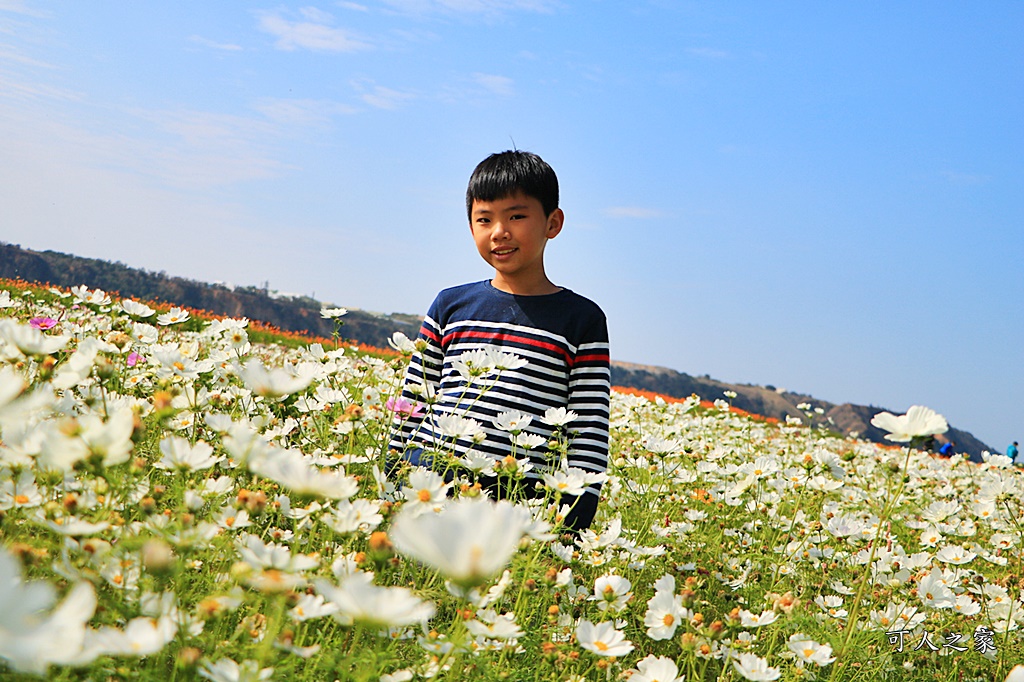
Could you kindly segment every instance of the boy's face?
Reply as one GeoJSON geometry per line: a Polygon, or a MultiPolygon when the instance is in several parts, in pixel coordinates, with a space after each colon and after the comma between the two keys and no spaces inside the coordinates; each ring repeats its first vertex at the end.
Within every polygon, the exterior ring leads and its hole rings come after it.
{"type": "Polygon", "coordinates": [[[547,282],[543,264],[543,254],[547,241],[560,232],[564,219],[561,209],[556,209],[547,217],[539,200],[521,193],[492,201],[474,201],[470,214],[470,228],[479,253],[495,270],[495,284],[506,283],[516,288],[531,288],[535,283],[547,282]]]}

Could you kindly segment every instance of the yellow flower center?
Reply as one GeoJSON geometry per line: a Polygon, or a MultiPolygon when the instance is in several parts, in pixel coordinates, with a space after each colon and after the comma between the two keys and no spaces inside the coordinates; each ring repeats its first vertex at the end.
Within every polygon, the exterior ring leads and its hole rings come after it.
{"type": "Polygon", "coordinates": [[[431,497],[430,490],[423,489],[418,492],[418,498],[420,501],[425,503],[430,501],[431,497]]]}
{"type": "Polygon", "coordinates": [[[665,626],[669,627],[673,625],[675,619],[672,614],[666,614],[663,618],[663,622],[665,626]]]}
{"type": "Polygon", "coordinates": [[[603,642],[597,639],[594,643],[595,648],[602,652],[606,651],[609,649],[608,645],[603,642]]]}

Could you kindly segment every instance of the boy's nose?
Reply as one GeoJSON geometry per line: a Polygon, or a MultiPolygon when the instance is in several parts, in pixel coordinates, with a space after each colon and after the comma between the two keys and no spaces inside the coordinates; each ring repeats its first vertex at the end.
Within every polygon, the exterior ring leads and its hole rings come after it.
{"type": "Polygon", "coordinates": [[[505,228],[503,223],[497,221],[493,224],[492,231],[492,239],[500,240],[501,239],[508,239],[509,234],[505,228]]]}

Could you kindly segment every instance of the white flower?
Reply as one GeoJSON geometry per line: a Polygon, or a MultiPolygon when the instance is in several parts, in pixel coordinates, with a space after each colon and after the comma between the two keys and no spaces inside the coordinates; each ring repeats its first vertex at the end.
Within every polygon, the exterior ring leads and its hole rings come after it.
{"type": "Polygon", "coordinates": [[[273,673],[273,668],[266,668],[260,669],[258,662],[249,659],[239,664],[229,658],[223,658],[214,663],[204,660],[200,663],[199,675],[213,682],[259,682],[270,679],[273,673]]]}
{"type": "Polygon", "coordinates": [[[546,439],[543,437],[536,434],[522,433],[513,433],[511,436],[511,441],[514,446],[528,450],[530,450],[545,443],[546,439]]]}
{"type": "Polygon", "coordinates": [[[751,653],[744,653],[733,659],[733,664],[737,672],[747,680],[758,681],[770,681],[778,679],[781,675],[781,671],[776,668],[768,666],[767,661],[751,653]]]}
{"type": "Polygon", "coordinates": [[[237,550],[243,561],[254,568],[261,569],[273,569],[281,571],[304,571],[315,567],[319,564],[316,558],[300,554],[293,555],[287,546],[270,543],[263,543],[256,535],[244,534],[237,541],[237,550]]]}
{"type": "Polygon", "coordinates": [[[455,415],[443,415],[435,418],[435,424],[444,436],[452,438],[464,438],[471,439],[485,433],[478,422],[470,418],[466,418],[455,415]]]}
{"type": "Polygon", "coordinates": [[[525,429],[529,425],[532,420],[531,416],[523,414],[517,411],[507,411],[499,414],[493,419],[493,423],[496,428],[513,433],[517,433],[525,429]]]}
{"type": "Polygon", "coordinates": [[[797,656],[798,660],[807,663],[814,663],[821,667],[829,664],[835,660],[831,646],[827,644],[820,644],[799,633],[791,636],[788,642],[788,646],[797,656]]]}
{"type": "Polygon", "coordinates": [[[13,670],[43,675],[50,664],[69,663],[80,654],[86,634],[86,624],[92,617],[96,607],[96,596],[91,584],[83,582],[74,586],[60,606],[47,614],[55,598],[53,586],[44,582],[22,583],[21,568],[17,560],[4,549],[0,548],[0,656],[13,670]]]}
{"type": "Polygon", "coordinates": [[[590,620],[580,620],[575,632],[579,645],[585,649],[601,656],[623,656],[633,651],[634,647],[632,643],[624,637],[624,633],[615,628],[615,623],[610,621],[603,622],[595,625],[590,620]]]}
{"type": "Polygon", "coordinates": [[[670,658],[651,654],[639,662],[633,674],[628,678],[630,682],[682,682],[684,678],[678,674],[678,666],[670,658]]]}
{"type": "Polygon", "coordinates": [[[0,341],[5,341],[14,346],[23,354],[29,356],[45,356],[61,350],[69,341],[69,336],[49,336],[44,334],[39,330],[29,325],[22,324],[10,319],[0,320],[0,341]]]}
{"type": "Polygon", "coordinates": [[[416,351],[415,343],[408,338],[405,334],[397,330],[388,340],[388,344],[394,349],[402,353],[410,354],[416,351]]]}
{"type": "Polygon", "coordinates": [[[380,507],[378,502],[360,498],[353,500],[343,500],[339,502],[329,515],[322,516],[320,520],[339,533],[344,534],[356,532],[369,532],[376,528],[383,520],[383,516],[379,513],[380,507]]]}
{"type": "Polygon", "coordinates": [[[759,627],[770,624],[776,621],[778,617],[777,613],[771,610],[766,610],[758,615],[746,610],[740,610],[741,627],[759,627]]]}
{"type": "Polygon", "coordinates": [[[249,459],[249,469],[253,472],[277,482],[288,488],[295,493],[312,495],[334,499],[347,499],[358,492],[358,483],[355,478],[348,476],[342,469],[332,470],[320,469],[307,463],[304,457],[300,452],[292,450],[279,450],[260,459],[249,459]]]}
{"type": "Polygon", "coordinates": [[[130,299],[124,299],[120,301],[121,308],[128,314],[135,317],[144,318],[152,316],[156,311],[147,305],[130,299]]]}
{"type": "Polygon", "coordinates": [[[915,405],[909,408],[905,415],[896,416],[888,412],[882,412],[875,415],[871,421],[872,425],[883,430],[891,432],[884,438],[896,442],[908,442],[917,437],[923,437],[937,435],[948,431],[948,425],[944,417],[938,414],[929,408],[915,405]]]}
{"type": "Polygon", "coordinates": [[[1024,665],[1016,665],[1010,672],[1006,678],[1004,682],[1024,682],[1024,665]]]}
{"type": "Polygon", "coordinates": [[[523,636],[523,630],[515,623],[515,613],[510,613],[499,615],[492,609],[482,609],[476,613],[476,619],[466,621],[466,627],[472,635],[489,639],[510,640],[515,640],[523,636]]]}
{"type": "Polygon", "coordinates": [[[337,612],[338,608],[336,604],[327,603],[322,595],[316,595],[302,594],[295,606],[288,612],[290,617],[295,621],[299,622],[331,615],[337,612]]]}
{"type": "Polygon", "coordinates": [[[657,589],[658,585],[656,583],[656,593],[647,603],[647,609],[644,619],[644,624],[647,628],[647,635],[653,640],[662,640],[671,639],[680,623],[692,617],[692,613],[682,605],[682,596],[674,594],[674,579],[670,574],[660,579],[659,583],[666,578],[670,579],[670,586],[666,589],[657,589]]]}
{"type": "Polygon", "coordinates": [[[936,554],[935,558],[940,562],[958,565],[966,564],[973,560],[977,555],[959,546],[947,545],[939,550],[936,554]]]}
{"type": "Polygon", "coordinates": [[[564,407],[553,407],[547,409],[540,421],[551,426],[564,426],[578,418],[578,413],[568,410],[564,407]]]}
{"type": "Polygon", "coordinates": [[[223,458],[213,456],[213,447],[201,440],[192,445],[186,439],[179,437],[170,437],[162,440],[159,447],[163,456],[160,461],[154,463],[155,467],[168,470],[195,471],[209,468],[221,460],[223,458]]]}
{"type": "Polygon", "coordinates": [[[936,566],[929,573],[919,580],[917,587],[917,594],[923,605],[933,608],[953,608],[955,604],[955,596],[953,592],[947,585],[941,570],[936,566]]]}
{"type": "Polygon", "coordinates": [[[384,628],[425,623],[434,614],[435,608],[431,602],[421,600],[405,587],[380,587],[372,584],[372,573],[358,572],[344,578],[340,585],[336,587],[323,580],[314,581],[316,588],[327,600],[338,607],[338,611],[332,615],[343,624],[358,622],[384,628]]]}
{"type": "Polygon", "coordinates": [[[138,617],[133,619],[126,625],[124,630],[112,627],[104,627],[97,631],[89,633],[84,647],[90,654],[101,655],[147,656],[162,650],[177,634],[178,627],[174,621],[165,616],[158,619],[147,617],[138,617]]]}
{"type": "Polygon", "coordinates": [[[163,326],[167,326],[184,322],[188,320],[191,314],[188,311],[178,307],[174,307],[169,311],[162,314],[157,317],[157,323],[163,326]]]}
{"type": "Polygon", "coordinates": [[[403,509],[391,527],[391,539],[397,550],[435,568],[459,586],[466,588],[482,584],[502,571],[516,552],[527,527],[532,518],[529,512],[506,501],[493,502],[484,498],[457,499],[437,514],[417,514],[403,509]]]}
{"type": "Polygon", "coordinates": [[[346,308],[338,307],[334,308],[322,307],[320,312],[322,319],[336,319],[345,315],[349,312],[346,308]]]}
{"type": "Polygon", "coordinates": [[[407,498],[407,503],[404,508],[414,512],[422,513],[430,511],[438,511],[445,503],[448,489],[453,485],[445,482],[443,477],[431,470],[416,466],[409,474],[408,485],[402,487],[402,493],[407,498]]]}
{"type": "Polygon", "coordinates": [[[76,301],[83,303],[101,306],[110,304],[111,300],[109,296],[103,290],[99,289],[91,291],[83,285],[71,287],[70,291],[74,296],[76,301]]]}
{"type": "Polygon", "coordinates": [[[257,395],[265,397],[278,398],[302,391],[311,384],[314,377],[310,374],[298,375],[283,368],[276,368],[268,370],[258,359],[254,358],[238,369],[239,375],[247,387],[257,395]]]}
{"type": "Polygon", "coordinates": [[[593,595],[588,599],[592,601],[598,601],[598,606],[601,611],[611,610],[616,612],[622,610],[631,596],[631,584],[628,579],[614,574],[607,574],[595,579],[593,595]]]}

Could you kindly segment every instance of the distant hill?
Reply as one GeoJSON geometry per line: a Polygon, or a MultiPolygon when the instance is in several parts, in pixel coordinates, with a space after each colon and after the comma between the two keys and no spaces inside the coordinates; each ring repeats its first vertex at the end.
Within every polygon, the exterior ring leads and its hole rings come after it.
{"type": "MultiPolygon", "coordinates": [[[[121,263],[79,257],[52,251],[35,251],[0,242],[0,277],[67,287],[82,285],[145,300],[160,301],[234,317],[246,317],[268,323],[284,330],[329,337],[334,331],[333,322],[319,317],[322,305],[337,306],[302,296],[284,296],[264,288],[206,283],[130,267],[121,263]]],[[[870,425],[871,417],[886,408],[848,404],[837,405],[808,396],[767,387],[720,382],[707,376],[695,377],[668,368],[613,361],[611,375],[613,385],[630,387],[682,398],[694,394],[711,401],[723,398],[726,390],[738,394],[731,402],[734,406],[751,413],[784,421],[788,417],[797,417],[808,423],[808,416],[796,406],[805,403],[823,411],[810,420],[813,424],[825,426],[844,435],[855,433],[867,440],[885,443],[883,432],[870,425]]],[[[350,308],[342,331],[345,337],[375,347],[387,347],[387,339],[397,330],[412,338],[419,332],[421,318],[416,315],[395,313],[385,314],[350,308]]],[[[980,460],[982,450],[994,451],[971,434],[951,426],[946,436],[956,443],[956,450],[980,460]]]]}
{"type": "MultiPolygon", "coordinates": [[[[785,421],[787,417],[799,418],[805,423],[826,427],[844,435],[856,434],[863,439],[880,443],[890,443],[884,439],[886,432],[870,425],[871,418],[881,411],[901,412],[880,407],[857,405],[847,403],[838,405],[806,395],[769,387],[721,382],[707,377],[695,377],[668,368],[613,361],[611,370],[612,384],[652,391],[674,397],[684,397],[695,394],[706,400],[724,399],[724,391],[733,391],[738,395],[729,401],[734,406],[748,412],[785,421]],[[812,419],[796,406],[808,403],[812,412],[812,419]],[[820,415],[813,411],[816,407],[823,411],[820,415]]],[[[983,451],[996,452],[968,432],[951,426],[945,436],[956,444],[956,451],[969,455],[979,461],[983,451]]]]}
{"type": "MultiPolygon", "coordinates": [[[[0,242],[0,277],[67,287],[82,285],[145,300],[160,301],[233,317],[246,317],[268,323],[286,331],[303,332],[329,338],[335,329],[333,321],[321,318],[320,311],[324,304],[309,297],[280,296],[275,292],[253,286],[233,287],[228,285],[207,283],[129,267],[121,263],[80,257],[52,251],[39,252],[0,242]]],[[[378,347],[387,347],[387,340],[396,330],[414,338],[420,327],[420,317],[412,315],[395,314],[387,315],[350,308],[344,319],[343,335],[347,338],[378,347]]]]}

